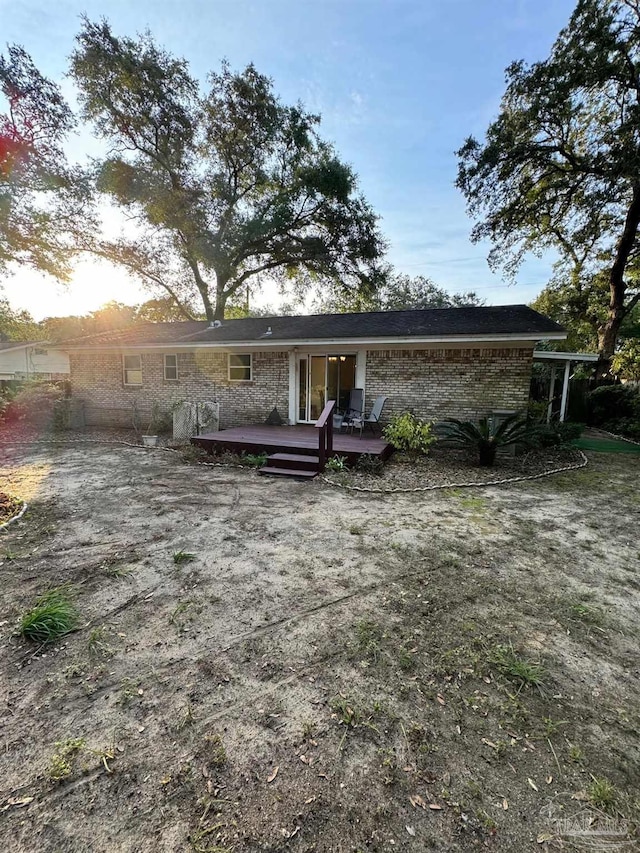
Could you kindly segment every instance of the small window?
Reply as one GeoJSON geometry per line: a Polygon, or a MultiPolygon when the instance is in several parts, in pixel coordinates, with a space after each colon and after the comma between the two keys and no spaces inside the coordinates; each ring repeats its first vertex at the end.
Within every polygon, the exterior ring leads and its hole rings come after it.
{"type": "Polygon", "coordinates": [[[178,369],[177,354],[164,354],[164,379],[167,381],[177,381],[178,377],[178,369]]]}
{"type": "Polygon", "coordinates": [[[252,357],[250,353],[248,354],[229,354],[229,379],[232,381],[248,381],[252,379],[252,357]]]}
{"type": "Polygon", "coordinates": [[[142,385],[142,370],[141,355],[125,355],[123,358],[123,380],[125,385],[142,385]]]}

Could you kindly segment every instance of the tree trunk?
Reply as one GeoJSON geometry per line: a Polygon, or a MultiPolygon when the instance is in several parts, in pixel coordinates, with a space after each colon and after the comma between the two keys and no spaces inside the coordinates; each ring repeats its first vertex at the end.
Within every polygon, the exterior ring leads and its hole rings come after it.
{"type": "Polygon", "coordinates": [[[640,224],[640,184],[634,184],[632,196],[626,216],[624,228],[616,247],[614,260],[609,275],[610,298],[608,318],[600,328],[598,336],[600,361],[598,365],[598,374],[607,373],[610,361],[615,352],[619,331],[627,312],[624,302],[626,289],[625,276],[626,267],[635,242],[640,224]]]}
{"type": "Polygon", "coordinates": [[[478,464],[482,467],[493,467],[496,457],[497,449],[496,445],[487,443],[480,443],[478,446],[478,464]]]}
{"type": "Polygon", "coordinates": [[[205,282],[200,273],[198,263],[187,256],[186,260],[192,270],[196,286],[201,297],[205,311],[205,315],[208,321],[211,322],[216,319],[219,319],[217,315],[217,305],[215,311],[209,296],[209,288],[207,282],[205,282]]]}
{"type": "Polygon", "coordinates": [[[214,319],[217,320],[223,321],[225,316],[225,311],[228,295],[225,290],[226,282],[218,277],[216,292],[216,302],[215,306],[214,319]]]}

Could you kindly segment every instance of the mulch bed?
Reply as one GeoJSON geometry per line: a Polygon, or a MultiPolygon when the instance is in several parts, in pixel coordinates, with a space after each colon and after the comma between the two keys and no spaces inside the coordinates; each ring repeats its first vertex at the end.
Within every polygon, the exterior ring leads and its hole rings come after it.
{"type": "Polygon", "coordinates": [[[23,505],[21,500],[3,492],[0,492],[0,525],[8,521],[19,512],[23,505]]]}
{"type": "Polygon", "coordinates": [[[463,451],[451,449],[435,449],[427,456],[413,461],[402,455],[396,453],[384,467],[380,476],[354,470],[346,472],[326,472],[327,479],[336,484],[369,489],[408,489],[439,485],[496,482],[507,478],[536,475],[581,462],[582,458],[578,450],[569,446],[526,453],[517,456],[499,455],[494,468],[479,467],[474,457],[463,451]]]}

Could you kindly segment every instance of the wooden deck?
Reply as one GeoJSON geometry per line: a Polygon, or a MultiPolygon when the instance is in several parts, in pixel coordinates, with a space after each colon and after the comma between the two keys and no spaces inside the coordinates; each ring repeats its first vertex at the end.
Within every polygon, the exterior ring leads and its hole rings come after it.
{"type": "MultiPolygon", "coordinates": [[[[237,453],[296,453],[314,456],[318,454],[318,430],[312,425],[278,426],[257,425],[225,429],[218,432],[200,435],[191,439],[192,443],[212,453],[226,450],[237,453]]],[[[382,439],[365,434],[361,438],[358,433],[354,434],[334,432],[333,437],[333,451],[335,455],[346,457],[348,463],[355,464],[360,456],[367,454],[386,460],[392,452],[392,447],[382,439]]]]}

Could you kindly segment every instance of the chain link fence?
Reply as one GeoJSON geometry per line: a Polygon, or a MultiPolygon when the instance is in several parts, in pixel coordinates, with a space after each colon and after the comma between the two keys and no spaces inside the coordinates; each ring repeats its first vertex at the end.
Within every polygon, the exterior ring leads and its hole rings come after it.
{"type": "Polygon", "coordinates": [[[219,403],[209,402],[184,402],[173,408],[173,438],[175,442],[187,442],[192,436],[219,431],[219,403]]]}

